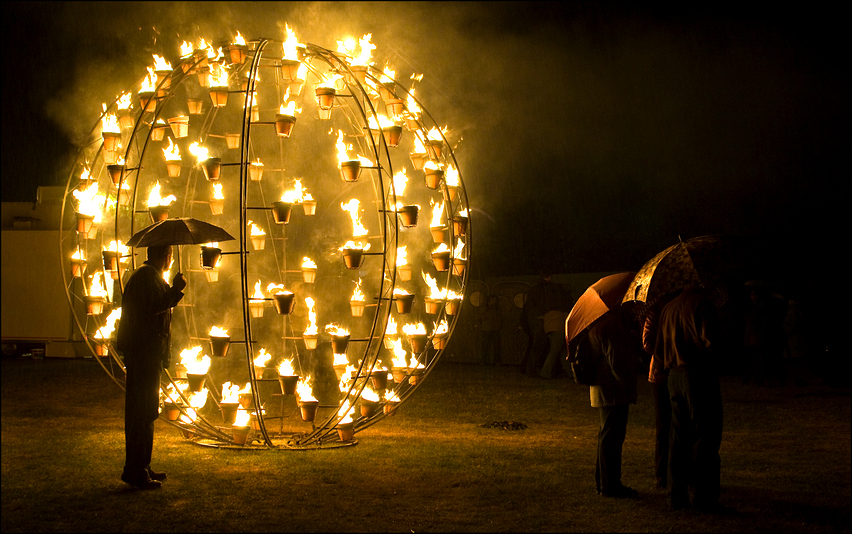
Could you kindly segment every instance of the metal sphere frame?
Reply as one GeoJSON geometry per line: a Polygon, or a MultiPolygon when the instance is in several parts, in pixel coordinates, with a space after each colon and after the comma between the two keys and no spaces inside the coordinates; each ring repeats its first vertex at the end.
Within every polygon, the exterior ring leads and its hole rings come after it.
{"type": "MultiPolygon", "coordinates": [[[[259,120],[258,80],[261,69],[273,71],[276,80],[269,82],[267,71],[259,83],[273,88],[277,104],[290,96],[293,79],[284,77],[285,60],[272,53],[284,44],[280,41],[258,38],[243,48],[241,61],[219,55],[220,64],[230,63],[233,70],[227,76],[233,86],[242,73],[245,87],[227,92],[242,97],[238,161],[221,162],[221,167],[239,167],[239,250],[221,254],[239,254],[239,313],[245,338],[230,343],[245,346],[245,363],[251,390],[256,438],[243,445],[235,444],[235,437],[213,419],[212,408],[198,410],[192,423],[160,417],[181,431],[188,440],[203,446],[248,449],[316,449],[357,444],[353,438],[344,439],[336,426],[345,416],[343,406],[354,408],[370,382],[371,372],[380,371],[379,360],[388,362],[386,343],[388,322],[394,314],[395,290],[400,287],[397,268],[397,247],[414,232],[401,224],[397,209],[403,197],[396,192],[393,157],[399,140],[389,139],[379,120],[381,104],[391,111],[390,99],[399,113],[389,113],[426,145],[428,161],[458,171],[458,185],[450,189],[444,178],[431,190],[440,195],[450,248],[449,267],[435,277],[445,285],[433,326],[446,320],[448,342],[460,315],[461,300],[454,303],[448,296],[448,290],[463,297],[470,270],[462,256],[470,257],[471,229],[466,216],[461,229],[452,221],[468,211],[468,198],[454,152],[443,132],[437,144],[428,143],[427,134],[441,129],[413,94],[372,66],[354,68],[347,56],[310,43],[300,47],[298,63],[309,70],[300,87],[307,88],[309,76],[321,81],[332,75],[342,75],[340,89],[333,92],[333,105],[325,109],[317,105],[318,121],[344,118],[350,140],[358,145],[357,153],[370,153],[374,165],[361,168],[371,174],[378,235],[363,236],[378,252],[364,252],[364,256],[380,256],[380,267],[371,258],[363,260],[374,265],[370,271],[374,297],[372,320],[364,323],[360,330],[367,335],[349,338],[350,346],[363,346],[361,357],[355,360],[356,375],[340,383],[338,403],[319,404],[328,414],[310,422],[310,430],[284,432],[284,386],[282,382],[280,427],[275,434],[268,427],[273,418],[266,415],[266,407],[276,395],[268,393],[274,380],[258,376],[254,363],[260,343],[258,338],[267,332],[252,314],[249,281],[257,253],[248,249],[248,219],[258,211],[268,219],[273,207],[252,205],[250,171],[252,153],[265,143],[276,122],[259,120]],[[420,114],[410,113],[405,102],[415,102],[420,114]],[[460,243],[465,254],[456,254],[460,243]],[[402,241],[399,232],[408,234],[402,241]]],[[[106,184],[111,192],[99,200],[102,214],[115,210],[112,228],[105,226],[84,232],[85,216],[72,231],[60,232],[61,269],[67,298],[75,325],[100,366],[122,390],[125,368],[109,337],[97,341],[96,336],[105,325],[104,312],[91,314],[83,308],[92,290],[84,283],[86,269],[92,277],[113,278],[112,296],[107,296],[106,308],[119,306],[126,276],[136,267],[136,254],[124,255],[113,245],[120,257],[109,270],[106,258],[95,267],[81,259],[74,268],[69,251],[99,255],[108,239],[126,242],[130,236],[147,225],[137,219],[149,216],[148,210],[137,210],[142,186],[161,181],[153,154],[160,151],[151,137],[167,109],[174,109],[179,93],[198,94],[204,78],[193,76],[213,59],[204,49],[182,58],[173,70],[159,73],[155,96],[128,112],[134,120],[129,135],[120,135],[126,142],[120,174],[115,180],[115,150],[109,151],[101,131],[102,122],[118,105],[119,99],[106,107],[90,133],[88,143],[81,148],[66,187],[61,216],[64,221],[67,209],[76,211],[75,193],[97,184],[106,184]],[[146,169],[154,176],[147,182],[146,169]]],[[[416,381],[411,367],[391,390],[398,399],[393,408],[398,409],[426,379],[444,352],[445,342],[437,350],[434,327],[417,353],[412,342],[410,356],[425,366],[416,381]]],[[[201,280],[191,280],[184,301],[176,308],[172,323],[182,325],[185,342],[208,340],[198,335],[197,315],[210,310],[203,308],[205,293],[198,289],[201,280]]],[[[289,312],[281,315],[282,350],[298,364],[300,377],[304,377],[303,357],[318,370],[320,365],[315,349],[298,350],[297,343],[303,337],[294,335],[293,319],[289,312]]],[[[288,244],[287,222],[268,227],[282,227],[283,238],[272,237],[275,269],[287,288],[299,283],[287,278],[300,270],[287,270],[288,244]],[[281,241],[282,257],[280,262],[275,241],[281,241]]],[[[196,199],[198,186],[206,181],[199,162],[187,172],[182,210],[169,209],[191,217],[194,205],[206,203],[196,199]]],[[[217,116],[227,106],[213,104],[202,115],[196,138],[205,145],[222,134],[213,134],[217,116]]],[[[362,431],[389,415],[380,408],[367,415],[354,416],[353,434],[362,431]]],[[[179,408],[185,417],[191,403],[179,386],[184,380],[166,370],[162,386],[172,385],[181,397],[179,408]]],[[[277,134],[279,168],[263,172],[284,173],[285,144],[290,138],[277,134]]],[[[190,269],[189,253],[182,256],[178,248],[176,272],[206,272],[190,269]]],[[[209,371],[204,381],[213,385],[208,396],[220,407],[219,385],[209,371]]],[[[335,177],[345,188],[330,204],[336,203],[350,185],[335,177]]],[[[179,349],[172,340],[172,361],[179,349]]],[[[304,90],[295,91],[305,105],[304,90]]],[[[260,198],[265,201],[263,186],[258,187],[260,198]]],[[[320,383],[317,374],[313,376],[314,384],[320,383]]],[[[320,156],[330,160],[331,152],[320,156]]],[[[273,183],[283,186],[283,178],[273,183]]]]}

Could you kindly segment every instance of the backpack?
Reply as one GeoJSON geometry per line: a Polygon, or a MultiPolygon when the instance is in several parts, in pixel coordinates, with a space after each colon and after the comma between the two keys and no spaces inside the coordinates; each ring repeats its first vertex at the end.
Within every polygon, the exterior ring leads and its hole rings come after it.
{"type": "Polygon", "coordinates": [[[598,359],[590,344],[588,333],[584,332],[569,344],[569,349],[567,358],[567,362],[573,374],[575,382],[580,385],[594,385],[597,379],[598,359]]]}

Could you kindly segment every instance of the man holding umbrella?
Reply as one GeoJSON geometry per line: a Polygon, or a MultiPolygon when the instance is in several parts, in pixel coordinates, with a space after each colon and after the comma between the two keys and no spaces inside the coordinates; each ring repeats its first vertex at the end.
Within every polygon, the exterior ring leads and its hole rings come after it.
{"type": "Polygon", "coordinates": [[[590,382],[590,397],[591,407],[599,409],[600,421],[596,460],[595,480],[598,495],[619,498],[634,498],[638,496],[635,490],[624,485],[621,480],[622,449],[625,438],[630,404],[637,403],[637,381],[640,359],[639,344],[631,342],[623,321],[621,303],[627,287],[636,273],[620,273],[605,277],[588,288],[575,304],[566,320],[565,331],[570,355],[578,350],[585,351],[590,362],[597,362],[595,377],[590,382]]]}
{"type": "Polygon", "coordinates": [[[134,272],[125,286],[122,302],[122,314],[117,333],[117,348],[123,355],[126,368],[125,434],[126,444],[126,461],[121,479],[128,484],[144,489],[159,488],[167,474],[153,471],[150,466],[153,444],[154,422],[158,417],[160,378],[161,370],[170,365],[169,341],[171,310],[185,296],[182,292],[187,284],[182,272],[174,276],[171,287],[163,278],[163,273],[168,270],[172,261],[172,247],[168,245],[148,246],[147,261],[134,272]]]}

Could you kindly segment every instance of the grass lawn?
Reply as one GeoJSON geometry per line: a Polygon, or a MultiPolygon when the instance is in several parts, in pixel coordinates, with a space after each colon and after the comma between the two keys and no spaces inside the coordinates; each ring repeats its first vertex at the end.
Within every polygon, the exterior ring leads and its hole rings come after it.
{"type": "Polygon", "coordinates": [[[123,466],[123,393],[92,360],[2,360],[2,532],[206,532],[215,531],[350,532],[850,532],[850,430],[850,389],[814,384],[794,390],[753,386],[724,377],[725,427],[722,445],[722,502],[738,509],[734,516],[717,517],[689,511],[669,512],[665,494],[652,491],[653,413],[647,384],[640,384],[640,402],[631,408],[623,461],[623,482],[641,493],[637,501],[601,498],[594,492],[594,460],[598,415],[589,405],[588,389],[563,378],[549,381],[519,375],[517,368],[441,363],[419,389],[394,415],[356,435],[358,445],[325,450],[218,450],[188,443],[163,421],[157,422],[153,467],[170,474],[160,490],[137,491],[118,480],[123,466]],[[523,422],[528,428],[513,430],[481,426],[494,421],[523,422]]]}

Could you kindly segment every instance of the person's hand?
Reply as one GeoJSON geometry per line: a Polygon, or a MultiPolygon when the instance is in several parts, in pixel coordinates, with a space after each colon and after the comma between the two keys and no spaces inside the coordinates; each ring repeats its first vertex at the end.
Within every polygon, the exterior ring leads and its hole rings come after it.
{"type": "Polygon", "coordinates": [[[186,279],[182,273],[178,272],[174,277],[172,283],[172,287],[178,290],[178,291],[182,291],[187,285],[186,279]]]}

